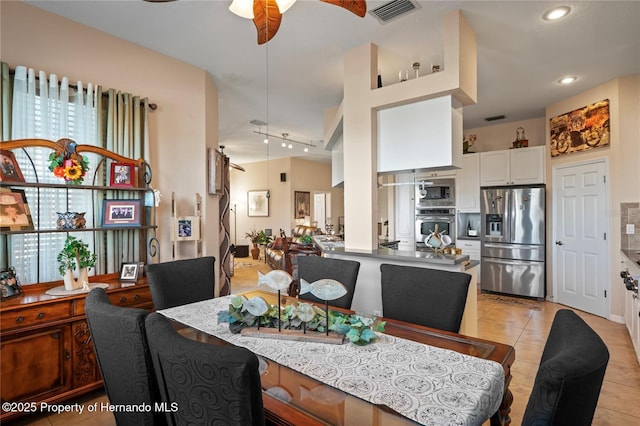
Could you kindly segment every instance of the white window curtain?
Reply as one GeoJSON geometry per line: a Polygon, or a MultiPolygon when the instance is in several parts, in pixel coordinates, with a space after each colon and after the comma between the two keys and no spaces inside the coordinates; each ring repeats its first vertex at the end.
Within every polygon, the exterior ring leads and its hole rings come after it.
{"type": "MultiPolygon", "coordinates": [[[[11,139],[40,138],[54,140],[69,138],[80,144],[98,144],[96,99],[94,85],[88,84],[85,91],[82,82],[77,82],[75,87],[71,87],[66,77],[58,78],[54,73],[48,76],[41,70],[37,77],[34,69],[18,66],[15,71],[13,93],[11,139]]],[[[46,282],[60,279],[56,258],[64,243],[66,233],[37,233],[11,236],[9,249],[10,261],[23,283],[46,282]]],[[[71,187],[66,191],[30,188],[24,188],[36,229],[56,229],[57,212],[75,211],[86,212],[87,226],[93,223],[96,217],[90,191],[79,190],[71,187]]],[[[25,150],[15,150],[16,158],[27,181],[46,183],[61,183],[60,179],[48,172],[48,157],[52,150],[44,148],[30,148],[25,150]]],[[[90,184],[96,179],[95,168],[99,159],[93,154],[84,154],[89,158],[90,169],[84,181],[90,184]]],[[[93,232],[87,231],[75,235],[91,246],[95,246],[93,232]]]]}

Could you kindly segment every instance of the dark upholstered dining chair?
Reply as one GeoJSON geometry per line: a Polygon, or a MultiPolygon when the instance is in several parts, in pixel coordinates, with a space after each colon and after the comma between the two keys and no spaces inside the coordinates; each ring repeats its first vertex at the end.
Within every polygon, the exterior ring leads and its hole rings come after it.
{"type": "MultiPolygon", "coordinates": [[[[329,305],[350,310],[354,294],[360,265],[357,261],[330,258],[318,256],[298,256],[297,260],[298,264],[298,279],[305,279],[307,282],[312,283],[320,279],[333,279],[342,283],[347,290],[347,294],[337,299],[328,301],[329,305]]],[[[324,301],[308,293],[297,296],[301,299],[324,304],[324,301]]]]}
{"type": "Polygon", "coordinates": [[[387,264],[382,264],[380,268],[383,312],[384,317],[458,333],[462,320],[471,276],[465,273],[387,264]]]}
{"type": "Polygon", "coordinates": [[[155,309],[158,310],[187,304],[213,298],[215,289],[214,257],[202,257],[191,259],[179,260],[147,265],[145,269],[150,290],[155,309]]]}
{"type": "MultiPolygon", "coordinates": [[[[95,288],[88,293],[85,303],[85,310],[92,340],[107,396],[112,405],[136,405],[147,404],[153,408],[160,398],[148,347],[145,329],[145,320],[148,313],[141,309],[113,306],[103,288],[95,288]]],[[[117,411],[113,413],[118,426],[157,425],[165,425],[165,416],[152,412],[135,412],[117,411]]]]}
{"type": "Polygon", "coordinates": [[[192,340],[180,335],[172,326],[169,320],[157,312],[147,316],[146,329],[152,358],[162,397],[171,407],[175,406],[178,410],[166,412],[167,423],[171,425],[225,425],[250,426],[265,425],[258,357],[250,351],[240,347],[216,345],[192,340]]]}
{"type": "Polygon", "coordinates": [[[537,425],[591,425],[609,358],[608,349],[600,337],[574,312],[567,309],[557,311],[544,348],[539,367],[524,415],[522,425],[532,426],[537,425]]]}

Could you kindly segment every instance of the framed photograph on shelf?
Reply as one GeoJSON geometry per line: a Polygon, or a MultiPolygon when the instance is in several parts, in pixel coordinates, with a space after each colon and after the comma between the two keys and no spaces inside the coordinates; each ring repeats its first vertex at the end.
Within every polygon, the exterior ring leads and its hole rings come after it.
{"type": "Polygon", "coordinates": [[[253,190],[248,192],[248,198],[247,196],[248,207],[247,212],[249,217],[269,217],[269,205],[268,190],[253,190]]]}
{"type": "Polygon", "coordinates": [[[294,191],[294,213],[296,219],[303,219],[307,216],[310,216],[310,192],[294,191]]]}
{"type": "Polygon", "coordinates": [[[0,149],[0,181],[7,182],[25,182],[24,178],[14,155],[12,151],[0,149]]]}
{"type": "Polygon", "coordinates": [[[33,230],[34,227],[29,207],[26,198],[25,191],[20,189],[6,188],[0,188],[0,230],[5,231],[18,231],[33,230]]]}
{"type": "Polygon", "coordinates": [[[223,154],[213,147],[208,150],[208,193],[213,195],[222,193],[223,189],[223,154]]]}
{"type": "Polygon", "coordinates": [[[136,282],[137,280],[140,266],[139,263],[122,263],[121,269],[119,277],[119,281],[124,282],[136,282]]]}
{"type": "Polygon", "coordinates": [[[128,163],[124,163],[112,162],[110,170],[110,186],[115,187],[135,187],[135,165],[128,163]]]}
{"type": "Polygon", "coordinates": [[[141,225],[141,217],[142,203],[140,199],[122,200],[108,199],[103,201],[102,227],[136,227],[141,225]]]}
{"type": "Polygon", "coordinates": [[[22,292],[20,284],[14,268],[10,267],[5,269],[0,270],[0,292],[1,300],[4,300],[13,297],[19,296],[22,292]]]}
{"type": "Polygon", "coordinates": [[[174,224],[172,232],[172,241],[196,241],[200,240],[200,216],[183,216],[174,218],[174,224]]]}

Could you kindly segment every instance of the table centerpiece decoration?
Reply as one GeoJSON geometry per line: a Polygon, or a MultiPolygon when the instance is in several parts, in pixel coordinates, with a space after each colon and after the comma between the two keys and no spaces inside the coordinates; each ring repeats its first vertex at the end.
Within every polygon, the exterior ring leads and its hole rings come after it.
{"type": "Polygon", "coordinates": [[[384,332],[385,322],[372,317],[329,310],[326,297],[338,298],[345,293],[336,290],[338,284],[344,288],[341,283],[334,280],[319,280],[311,284],[301,279],[302,288],[325,301],[325,308],[313,304],[299,301],[282,306],[280,290],[287,287],[291,282],[289,274],[284,271],[274,270],[267,274],[259,273],[260,283],[278,289],[278,304],[269,304],[260,296],[248,298],[241,295],[232,297],[228,310],[218,312],[218,322],[228,322],[231,333],[241,333],[247,336],[273,338],[289,340],[301,340],[337,344],[343,344],[345,339],[357,345],[363,346],[378,340],[377,332],[384,332]]]}

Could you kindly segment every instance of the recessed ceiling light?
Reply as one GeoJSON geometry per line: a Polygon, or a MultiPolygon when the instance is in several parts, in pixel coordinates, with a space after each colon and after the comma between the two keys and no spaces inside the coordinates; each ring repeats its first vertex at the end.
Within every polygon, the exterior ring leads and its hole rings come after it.
{"type": "Polygon", "coordinates": [[[562,6],[550,10],[548,11],[543,15],[543,19],[549,21],[554,21],[564,17],[570,13],[571,9],[567,6],[562,6]]]}
{"type": "Polygon", "coordinates": [[[577,79],[577,77],[573,76],[568,76],[563,78],[558,81],[561,84],[566,84],[564,85],[570,84],[576,81],[577,79]]]}

